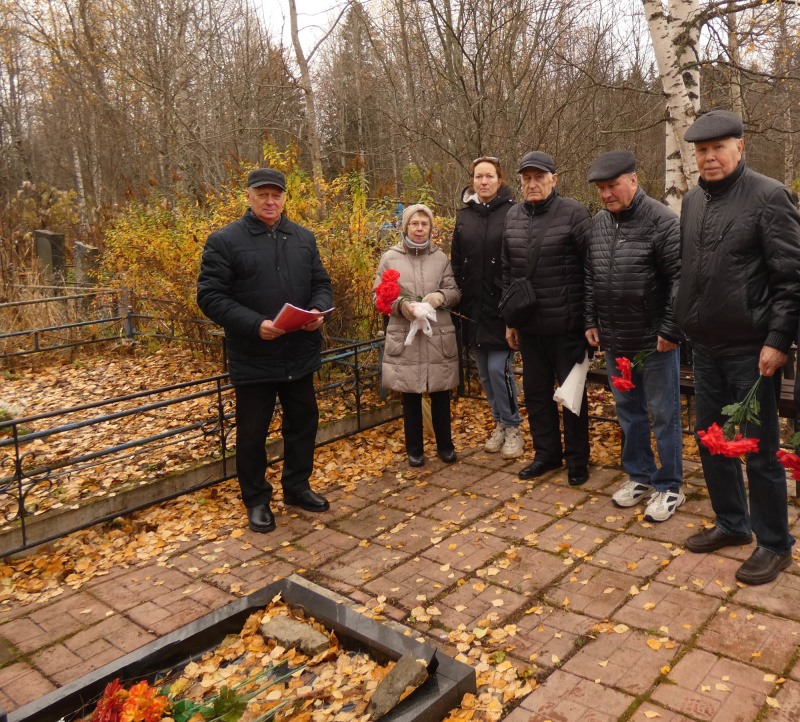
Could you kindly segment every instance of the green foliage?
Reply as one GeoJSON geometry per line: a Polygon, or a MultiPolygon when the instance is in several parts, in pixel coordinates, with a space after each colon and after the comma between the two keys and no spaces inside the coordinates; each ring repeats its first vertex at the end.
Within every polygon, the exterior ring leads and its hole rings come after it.
{"type": "Polygon", "coordinates": [[[219,695],[214,699],[212,711],[199,710],[207,722],[238,722],[245,710],[249,701],[249,696],[238,694],[224,685],[220,690],[219,695]]]}

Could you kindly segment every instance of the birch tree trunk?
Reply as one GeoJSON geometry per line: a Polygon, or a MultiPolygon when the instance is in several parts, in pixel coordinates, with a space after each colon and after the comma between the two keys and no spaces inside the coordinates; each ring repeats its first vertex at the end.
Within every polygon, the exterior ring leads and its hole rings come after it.
{"type": "Polygon", "coordinates": [[[301,84],[304,94],[306,110],[306,122],[312,161],[313,186],[317,202],[317,214],[320,221],[326,217],[326,209],[322,182],[323,176],[321,160],[321,146],[318,129],[315,96],[308,65],[299,37],[296,4],[295,0],[289,0],[290,20],[292,41],[301,77],[301,84]]]}
{"type": "Polygon", "coordinates": [[[660,0],[642,0],[644,7],[664,92],[668,117],[665,153],[666,162],[665,175],[665,197],[668,207],[679,213],[681,199],[685,192],[696,183],[698,175],[693,146],[684,140],[685,133],[696,117],[699,109],[699,72],[695,66],[683,73],[684,66],[697,60],[696,50],[697,30],[692,28],[691,23],[698,10],[698,0],[670,0],[667,11],[660,0]]]}

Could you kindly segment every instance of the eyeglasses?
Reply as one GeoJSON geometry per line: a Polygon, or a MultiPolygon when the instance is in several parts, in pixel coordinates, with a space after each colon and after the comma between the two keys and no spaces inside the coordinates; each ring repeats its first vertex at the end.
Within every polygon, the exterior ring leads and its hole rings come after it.
{"type": "Polygon", "coordinates": [[[472,161],[473,165],[478,163],[480,161],[491,161],[500,163],[499,162],[499,158],[492,156],[479,156],[472,161]]]}

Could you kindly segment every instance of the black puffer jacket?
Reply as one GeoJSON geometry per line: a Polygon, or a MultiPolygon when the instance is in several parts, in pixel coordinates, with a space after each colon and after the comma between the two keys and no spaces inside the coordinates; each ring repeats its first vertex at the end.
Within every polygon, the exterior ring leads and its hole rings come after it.
{"type": "Polygon", "coordinates": [[[800,212],[793,206],[788,190],[779,182],[750,170],[742,160],[735,171],[720,181],[704,182],[689,191],[683,199],[681,219],[682,255],[682,276],[674,308],[676,321],[690,339],[695,349],[708,356],[757,354],[765,344],[786,353],[797,332],[800,297],[800,212]]]}
{"type": "MultiPolygon", "coordinates": [[[[537,297],[538,305],[529,322],[517,330],[525,334],[560,335],[576,331],[583,333],[584,261],[584,246],[586,235],[591,224],[591,217],[587,209],[576,200],[562,197],[544,238],[532,282],[537,297]]],[[[558,193],[554,189],[549,198],[534,205],[527,201],[513,206],[507,214],[502,253],[503,277],[503,289],[507,289],[513,279],[526,277],[528,252],[558,193]]]]}
{"type": "Polygon", "coordinates": [[[628,209],[616,214],[603,209],[594,218],[586,250],[585,329],[598,327],[602,348],[618,355],[656,349],[658,336],[677,344],[682,338],[672,315],[672,303],[680,277],[680,232],[678,216],[664,205],[651,198],[639,187],[628,209]]]}
{"type": "Polygon", "coordinates": [[[314,236],[309,230],[290,221],[284,215],[272,231],[249,209],[243,217],[210,235],[204,248],[197,292],[198,305],[206,316],[224,328],[231,381],[236,386],[259,382],[296,380],[316,371],[321,367],[321,331],[295,331],[270,341],[259,338],[258,331],[263,320],[273,319],[286,301],[300,308],[324,310],[332,306],[332,289],[330,279],[322,264],[314,236]]]}
{"type": "Polygon", "coordinates": [[[481,203],[471,188],[464,189],[462,198],[467,207],[458,212],[452,240],[451,263],[457,284],[462,293],[459,311],[470,320],[461,320],[464,345],[509,348],[505,338],[505,324],[498,311],[498,303],[502,293],[502,272],[501,259],[503,232],[507,213],[513,204],[511,189],[507,186],[501,186],[496,197],[487,204],[481,203]]]}

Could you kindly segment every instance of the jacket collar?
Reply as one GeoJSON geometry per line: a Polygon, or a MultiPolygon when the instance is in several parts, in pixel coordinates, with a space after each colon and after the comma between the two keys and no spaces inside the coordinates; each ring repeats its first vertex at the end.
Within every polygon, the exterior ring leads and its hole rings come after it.
{"type": "Polygon", "coordinates": [[[248,208],[243,216],[243,220],[250,233],[254,235],[265,233],[274,233],[279,230],[286,232],[288,229],[286,226],[288,220],[283,212],[278,222],[272,228],[259,219],[252,210],[251,208],[248,208]]]}
{"type": "Polygon", "coordinates": [[[734,171],[724,178],[717,181],[706,181],[700,178],[698,184],[706,193],[712,197],[722,195],[736,183],[742,175],[746,169],[746,163],[743,157],[734,171]]]}
{"type": "Polygon", "coordinates": [[[632,200],[629,206],[618,213],[610,213],[620,221],[626,220],[633,216],[638,208],[641,204],[646,195],[645,191],[640,187],[638,187],[632,200]]]}
{"type": "Polygon", "coordinates": [[[490,202],[485,204],[480,202],[476,192],[469,186],[464,189],[462,193],[462,202],[473,210],[483,214],[488,214],[493,212],[499,207],[513,200],[512,192],[509,186],[503,184],[498,191],[498,194],[490,202]]]}
{"type": "Polygon", "coordinates": [[[554,200],[559,195],[556,188],[553,189],[547,199],[534,205],[528,201],[525,201],[523,205],[524,209],[528,215],[539,215],[547,212],[554,200]]]}

